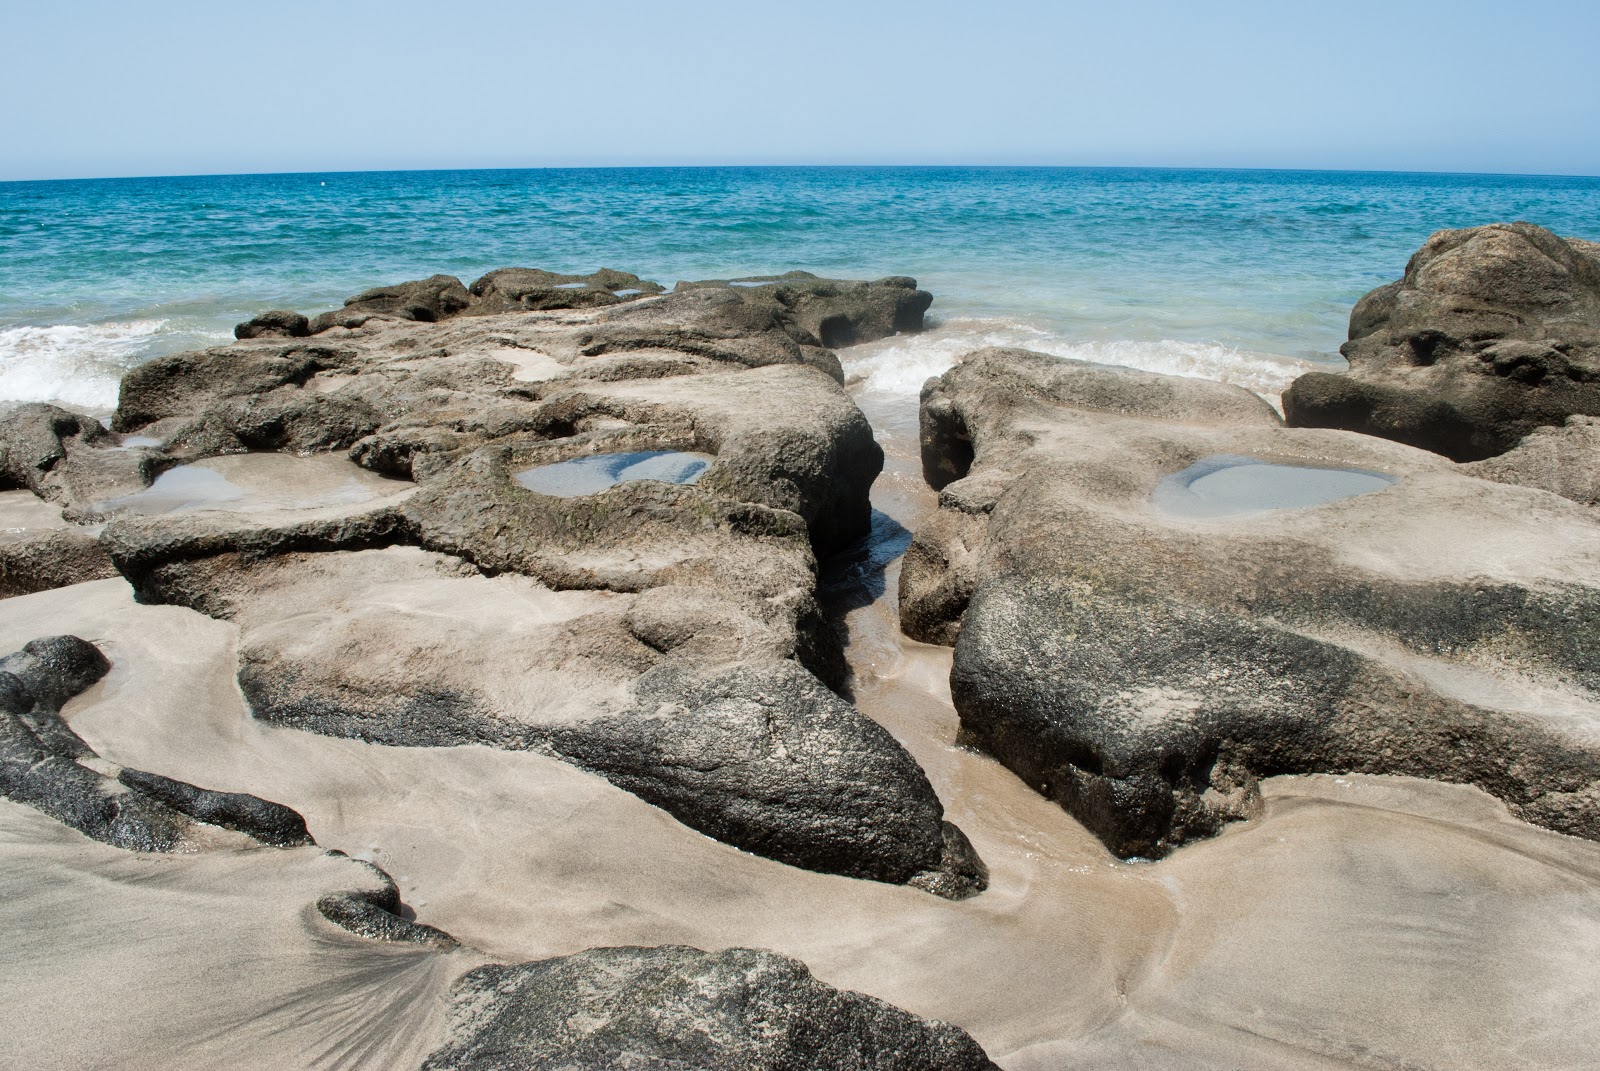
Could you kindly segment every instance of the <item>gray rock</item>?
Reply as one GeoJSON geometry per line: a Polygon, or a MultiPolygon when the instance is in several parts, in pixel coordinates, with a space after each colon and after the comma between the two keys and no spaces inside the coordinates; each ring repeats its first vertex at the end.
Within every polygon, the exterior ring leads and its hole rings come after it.
{"type": "Polygon", "coordinates": [[[923,1019],[861,994],[837,990],[814,979],[802,963],[768,952],[737,948],[709,954],[686,946],[655,948],[597,948],[566,957],[510,966],[488,966],[469,972],[457,983],[449,1040],[425,1061],[424,1071],[530,1071],[547,1068],[627,1068],[646,1071],[987,1071],[995,1067],[968,1034],[945,1023],[923,1019]]]}
{"type": "Polygon", "coordinates": [[[40,533],[30,538],[0,544],[0,598],[7,598],[117,576],[117,571],[109,555],[94,536],[74,529],[58,529],[40,533]]]}
{"type": "Polygon", "coordinates": [[[346,300],[343,308],[317,316],[309,323],[310,334],[319,334],[335,327],[358,328],[374,317],[429,323],[438,322],[460,314],[472,305],[472,296],[458,278],[440,274],[426,279],[373,288],[346,300]]]}
{"type": "Polygon", "coordinates": [[[488,273],[471,284],[470,292],[475,300],[469,311],[475,315],[489,315],[509,312],[585,308],[619,304],[642,297],[663,293],[664,287],[629,273],[604,268],[590,275],[572,275],[527,268],[502,268],[488,273]]]}
{"type": "Polygon", "coordinates": [[[1412,256],[1402,279],[1366,294],[1351,313],[1349,341],[1341,348],[1351,366],[1347,376],[1313,372],[1298,379],[1283,396],[1285,413],[1291,426],[1341,428],[1389,438],[1444,454],[1458,461],[1476,461],[1508,451],[1538,426],[1560,426],[1570,415],[1600,415],[1600,245],[1576,239],[1563,239],[1533,224],[1519,222],[1437,232],[1412,256]]]}
{"type": "Polygon", "coordinates": [[[234,332],[235,338],[242,340],[263,337],[275,337],[298,338],[308,337],[311,333],[309,319],[302,314],[289,310],[272,310],[260,314],[248,321],[236,325],[234,332]]]}
{"type": "Polygon", "coordinates": [[[779,276],[757,276],[739,280],[678,283],[677,291],[711,287],[736,287],[755,299],[769,300],[782,307],[794,323],[829,349],[873,341],[901,333],[917,333],[923,329],[924,315],[933,302],[932,294],[918,289],[915,279],[898,275],[869,282],[822,279],[807,272],[795,271],[779,276]]]}
{"type": "Polygon", "coordinates": [[[1154,857],[1258,811],[1257,779],[1290,772],[1402,774],[1478,785],[1532,823],[1600,839],[1600,745],[1586,728],[1600,707],[1600,569],[1592,555],[1600,525],[1593,511],[1546,492],[1479,480],[1435,454],[1352,433],[1282,428],[1266,405],[1236,387],[1097,367],[1013,350],[973,354],[924,391],[924,445],[931,479],[946,480],[937,517],[917,533],[902,570],[902,625],[916,638],[956,645],[951,686],[966,741],[989,752],[1080,819],[1118,855],[1154,857]],[[1382,490],[1298,508],[1270,508],[1271,501],[1207,516],[1172,512],[1161,497],[1190,465],[1218,457],[1285,465],[1291,492],[1315,485],[1317,469],[1388,474],[1382,490]]]}
{"type": "Polygon", "coordinates": [[[1585,505],[1600,506],[1600,418],[1572,415],[1562,427],[1537,428],[1511,450],[1492,458],[1464,465],[1462,470],[1481,478],[1542,489],[1585,505]]]}
{"type": "Polygon", "coordinates": [[[983,888],[984,869],[959,831],[947,825],[925,776],[894,739],[824,688],[844,685],[843,647],[815,601],[816,557],[848,544],[870,527],[869,489],[883,462],[870,427],[840,385],[838,361],[800,320],[839,314],[868,336],[911,325],[926,303],[909,279],[859,283],[789,278],[774,288],[706,287],[624,302],[616,291],[652,289],[636,277],[605,271],[583,278],[509,268],[474,283],[472,313],[421,323],[384,314],[309,342],[262,339],[150,363],[126,377],[117,427],[161,436],[163,461],[237,449],[320,450],[350,443],[350,458],[368,468],[415,481],[414,491],[367,506],[246,515],[217,512],[113,520],[101,542],[143,601],[181,604],[239,625],[241,686],[257,717],[314,731],[406,746],[482,745],[536,750],[584,765],[730,844],[817,870],[913,885],[956,898],[983,888]],[[714,459],[697,483],[629,482],[573,498],[531,491],[518,476],[541,466],[640,451],[696,451],[714,459]],[[662,735],[668,708],[683,722],[674,733],[722,756],[723,770],[684,767],[674,735],[662,735]],[[674,700],[652,692],[663,681],[698,682],[674,700]]]}

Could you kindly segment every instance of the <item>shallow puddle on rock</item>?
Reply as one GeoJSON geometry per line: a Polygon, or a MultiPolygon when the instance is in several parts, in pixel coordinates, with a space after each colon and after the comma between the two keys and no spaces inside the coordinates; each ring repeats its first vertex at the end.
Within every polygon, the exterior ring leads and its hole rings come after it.
{"type": "Polygon", "coordinates": [[[131,515],[143,516],[202,510],[223,510],[246,512],[353,505],[390,495],[411,486],[406,482],[383,478],[334,455],[319,455],[303,458],[277,453],[222,456],[166,470],[145,490],[98,503],[95,510],[100,516],[131,515]]]}
{"type": "Polygon", "coordinates": [[[1386,489],[1396,483],[1398,478],[1366,470],[1279,464],[1243,455],[1221,454],[1205,458],[1185,469],[1162,479],[1153,493],[1152,502],[1158,511],[1174,516],[1192,518],[1210,518],[1315,506],[1386,489]]]}
{"type": "Polygon", "coordinates": [[[516,479],[523,487],[541,494],[563,497],[576,497],[599,493],[619,483],[644,480],[681,484],[695,483],[716,459],[710,454],[674,451],[640,451],[596,455],[537,467],[517,473],[516,479]]]}

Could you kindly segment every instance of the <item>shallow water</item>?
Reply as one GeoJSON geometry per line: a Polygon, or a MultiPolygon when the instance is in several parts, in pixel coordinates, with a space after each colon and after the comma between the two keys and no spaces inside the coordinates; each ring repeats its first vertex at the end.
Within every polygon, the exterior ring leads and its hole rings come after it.
{"type": "Polygon", "coordinates": [[[673,451],[643,451],[595,455],[528,469],[516,474],[517,482],[533,492],[560,497],[576,497],[599,493],[619,483],[646,480],[688,485],[697,481],[716,459],[710,454],[673,451]]]}
{"type": "Polygon", "coordinates": [[[382,478],[334,454],[303,457],[274,453],[226,455],[166,470],[144,490],[98,503],[94,511],[101,516],[122,515],[143,516],[204,510],[248,512],[354,505],[406,490],[410,482],[382,478]]]}
{"type": "Polygon", "coordinates": [[[1161,480],[1152,494],[1152,503],[1157,510],[1172,516],[1192,518],[1213,518],[1275,510],[1306,508],[1383,490],[1395,484],[1398,478],[1366,470],[1278,464],[1242,455],[1220,454],[1205,458],[1161,480]]]}

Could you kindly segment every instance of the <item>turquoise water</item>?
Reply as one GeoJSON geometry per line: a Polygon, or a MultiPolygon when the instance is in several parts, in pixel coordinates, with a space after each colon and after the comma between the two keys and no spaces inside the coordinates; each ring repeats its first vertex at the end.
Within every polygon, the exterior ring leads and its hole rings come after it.
{"type": "Polygon", "coordinates": [[[911,274],[936,295],[933,315],[946,326],[925,342],[935,364],[974,340],[1010,342],[1118,363],[1235,378],[1268,393],[1298,369],[1334,360],[1351,303],[1366,290],[1398,275],[1411,251],[1434,229],[1527,218],[1565,234],[1600,239],[1600,178],[1116,169],[850,168],[665,168],[324,174],[0,183],[0,399],[56,397],[86,405],[110,405],[120,371],[150,355],[226,339],[232,324],[266,307],[326,310],[364,287],[443,271],[469,281],[495,266],[524,265],[577,273],[613,265],[670,285],[678,279],[756,275],[798,268],[841,277],[911,274]]]}

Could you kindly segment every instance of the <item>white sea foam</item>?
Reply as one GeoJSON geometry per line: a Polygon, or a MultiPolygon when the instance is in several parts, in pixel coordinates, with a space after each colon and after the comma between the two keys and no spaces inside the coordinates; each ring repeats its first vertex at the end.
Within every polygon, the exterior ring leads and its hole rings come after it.
{"type": "Polygon", "coordinates": [[[98,412],[115,408],[120,377],[151,352],[154,342],[169,330],[169,320],[155,319],[80,325],[22,326],[0,329],[0,402],[54,401],[98,412]]]}
{"type": "Polygon", "coordinates": [[[859,380],[865,390],[895,394],[916,394],[928,377],[942,374],[968,353],[984,347],[1016,347],[1084,361],[1173,375],[1216,380],[1245,387],[1277,406],[1286,386],[1304,372],[1330,369],[1329,363],[1282,355],[1244,350],[1217,343],[1169,340],[1069,341],[1035,326],[1011,320],[971,318],[951,320],[921,334],[894,338],[841,351],[840,356],[848,377],[859,380]]]}

